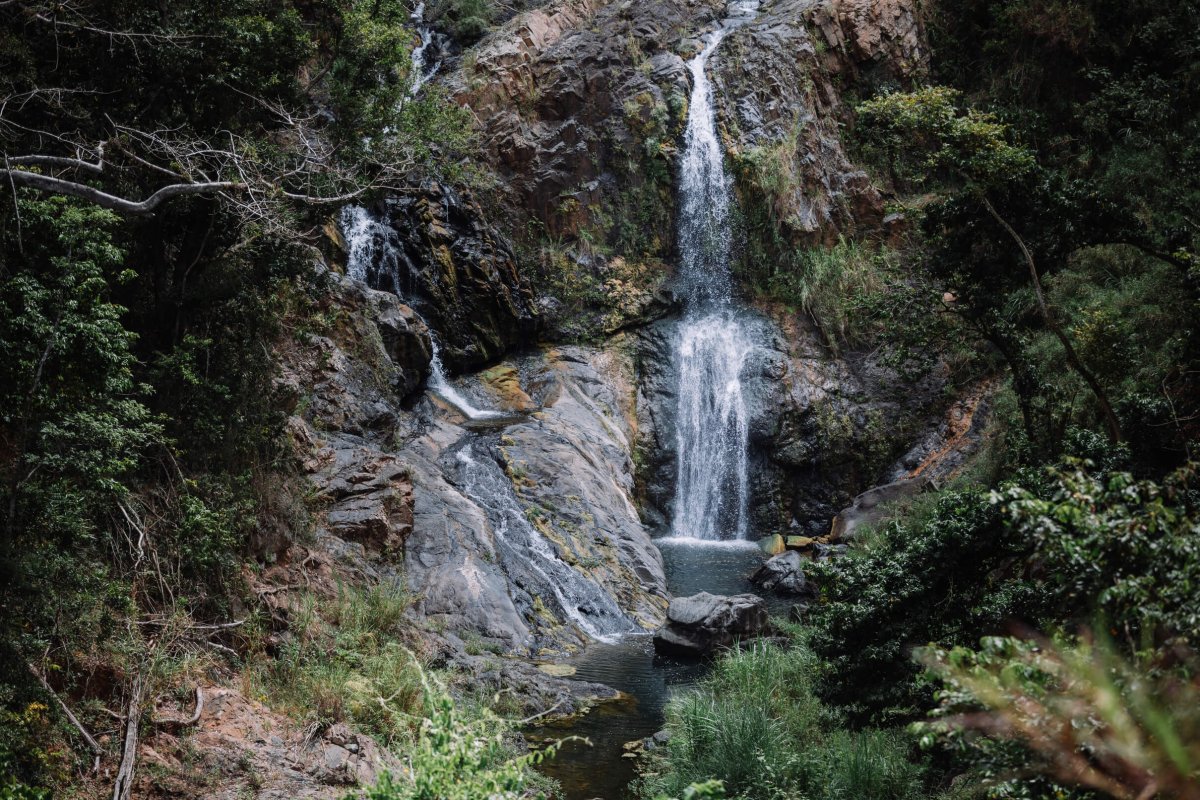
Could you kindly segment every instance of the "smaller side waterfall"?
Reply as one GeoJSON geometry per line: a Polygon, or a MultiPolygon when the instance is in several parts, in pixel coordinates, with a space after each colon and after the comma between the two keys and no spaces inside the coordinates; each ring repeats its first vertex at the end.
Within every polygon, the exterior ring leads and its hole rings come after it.
{"type": "Polygon", "coordinates": [[[415,7],[410,16],[421,42],[411,53],[412,80],[409,91],[409,96],[416,96],[427,82],[436,76],[441,67],[441,59],[430,59],[430,48],[440,49],[440,34],[425,22],[426,3],[422,0],[415,7]]]}
{"type": "MultiPolygon", "coordinates": [[[[339,225],[347,249],[347,276],[375,288],[392,292],[403,299],[406,294],[403,290],[404,276],[401,265],[411,268],[405,256],[395,244],[392,230],[366,208],[359,206],[345,206],[339,214],[339,225]]],[[[429,385],[432,390],[472,420],[492,419],[503,416],[501,412],[478,408],[451,384],[446,375],[436,334],[431,328],[432,357],[430,367],[429,385]]]]}
{"type": "Polygon", "coordinates": [[[569,620],[590,638],[611,642],[620,634],[635,630],[635,625],[625,615],[614,600],[595,582],[564,561],[551,544],[528,520],[516,496],[511,482],[493,457],[481,455],[477,458],[469,444],[456,454],[464,492],[487,513],[493,527],[506,571],[514,582],[533,597],[539,598],[560,619],[569,620]]]}

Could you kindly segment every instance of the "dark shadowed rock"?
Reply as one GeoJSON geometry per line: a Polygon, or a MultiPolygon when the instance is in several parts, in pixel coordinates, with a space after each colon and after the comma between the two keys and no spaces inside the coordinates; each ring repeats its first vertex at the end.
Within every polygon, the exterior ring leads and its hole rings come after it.
{"type": "Polygon", "coordinates": [[[418,194],[392,199],[388,204],[388,215],[403,255],[400,259],[402,294],[417,306],[427,322],[440,336],[444,363],[457,372],[496,360],[514,346],[531,341],[539,324],[533,292],[517,268],[515,255],[509,242],[491,226],[482,207],[470,198],[442,185],[432,184],[418,194]]]}
{"type": "Polygon", "coordinates": [[[797,551],[787,551],[768,560],[752,575],[751,581],[766,590],[788,595],[803,596],[811,596],[815,594],[813,587],[807,582],[803,569],[804,557],[797,551]]]}
{"type": "MultiPolygon", "coordinates": [[[[439,337],[442,360],[453,371],[460,372],[497,359],[513,347],[531,342],[540,325],[536,302],[527,280],[519,272],[511,243],[492,226],[483,208],[469,196],[433,182],[414,192],[386,200],[373,211],[388,222],[375,232],[376,240],[364,277],[370,287],[395,294],[414,307],[439,337]]],[[[387,341],[390,332],[413,327],[410,316],[400,319],[390,314],[382,330],[390,355],[403,357],[412,351],[403,338],[387,341]]]]}
{"type": "Polygon", "coordinates": [[[746,594],[731,596],[720,596],[702,592],[690,597],[672,599],[668,610],[668,620],[666,626],[655,634],[654,645],[657,652],[669,655],[706,656],[719,649],[730,647],[740,640],[756,637],[769,632],[769,615],[764,600],[754,595],[746,594]]]}

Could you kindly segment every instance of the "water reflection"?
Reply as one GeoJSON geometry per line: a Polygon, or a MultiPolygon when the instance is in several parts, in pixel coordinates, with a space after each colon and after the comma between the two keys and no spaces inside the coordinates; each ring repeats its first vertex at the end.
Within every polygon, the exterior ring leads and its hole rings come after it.
{"type": "MultiPolygon", "coordinates": [[[[575,668],[576,679],[606,684],[627,694],[622,700],[601,705],[579,719],[538,728],[528,733],[530,740],[551,740],[570,735],[588,738],[593,746],[577,742],[566,744],[556,758],[540,766],[541,771],[561,782],[564,800],[621,800],[630,796],[627,786],[636,776],[633,759],[624,757],[624,743],[647,738],[662,728],[665,707],[672,694],[686,690],[700,679],[708,668],[703,662],[668,659],[655,655],[651,635],[629,635],[613,643],[595,642],[577,656],[563,662],[575,668]]],[[[692,539],[661,539],[656,541],[664,558],[669,591],[672,596],[686,596],[705,591],[715,594],[757,593],[747,577],[767,558],[757,546],[743,542],[702,542],[692,539]]],[[[785,614],[790,604],[783,600],[767,598],[773,614],[785,614]]]]}

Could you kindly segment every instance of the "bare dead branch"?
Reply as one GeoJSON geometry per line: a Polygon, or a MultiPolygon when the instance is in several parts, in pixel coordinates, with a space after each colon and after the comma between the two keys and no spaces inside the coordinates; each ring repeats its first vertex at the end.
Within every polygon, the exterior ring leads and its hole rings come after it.
{"type": "Polygon", "coordinates": [[[139,672],[134,679],[131,689],[126,719],[126,727],[121,759],[113,789],[112,800],[130,800],[132,790],[139,732],[140,713],[145,684],[145,675],[139,672]]]}
{"type": "Polygon", "coordinates": [[[77,169],[98,174],[102,172],[104,165],[102,160],[95,163],[88,162],[81,159],[46,155],[31,155],[27,156],[8,157],[8,164],[19,166],[53,166],[68,169],[77,169]]]}
{"type": "Polygon", "coordinates": [[[62,712],[81,735],[94,754],[93,772],[98,772],[100,759],[103,750],[99,744],[66,704],[50,685],[42,673],[34,667],[33,663],[27,663],[28,670],[39,682],[45,691],[53,697],[62,712]]]}
{"type": "Polygon", "coordinates": [[[192,725],[198,722],[202,714],[204,704],[203,689],[198,685],[195,690],[195,708],[192,716],[186,719],[176,719],[172,718],[157,720],[153,721],[157,725],[162,726],[185,727],[192,725]]]}
{"type": "Polygon", "coordinates": [[[81,199],[111,210],[134,215],[142,215],[151,213],[167,201],[181,197],[208,194],[223,190],[244,190],[246,185],[235,182],[223,181],[189,184],[175,184],[161,188],[145,200],[135,201],[113,195],[83,184],[27,171],[6,169],[1,172],[17,184],[52,193],[63,194],[81,199]]]}

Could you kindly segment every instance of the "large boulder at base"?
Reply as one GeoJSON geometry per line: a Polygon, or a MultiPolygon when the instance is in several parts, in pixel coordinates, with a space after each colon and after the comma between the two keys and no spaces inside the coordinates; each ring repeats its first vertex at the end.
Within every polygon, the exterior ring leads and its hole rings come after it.
{"type": "Polygon", "coordinates": [[[657,652],[669,655],[700,656],[708,655],[720,648],[728,648],[740,640],[757,637],[769,631],[769,615],[765,602],[759,597],[749,594],[722,596],[702,592],[693,596],[672,599],[669,606],[667,625],[655,634],[654,643],[657,652]]]}
{"type": "Polygon", "coordinates": [[[797,551],[787,551],[768,560],[751,576],[751,581],[765,590],[787,595],[812,597],[815,593],[814,589],[807,581],[803,569],[803,556],[797,551]]]}

